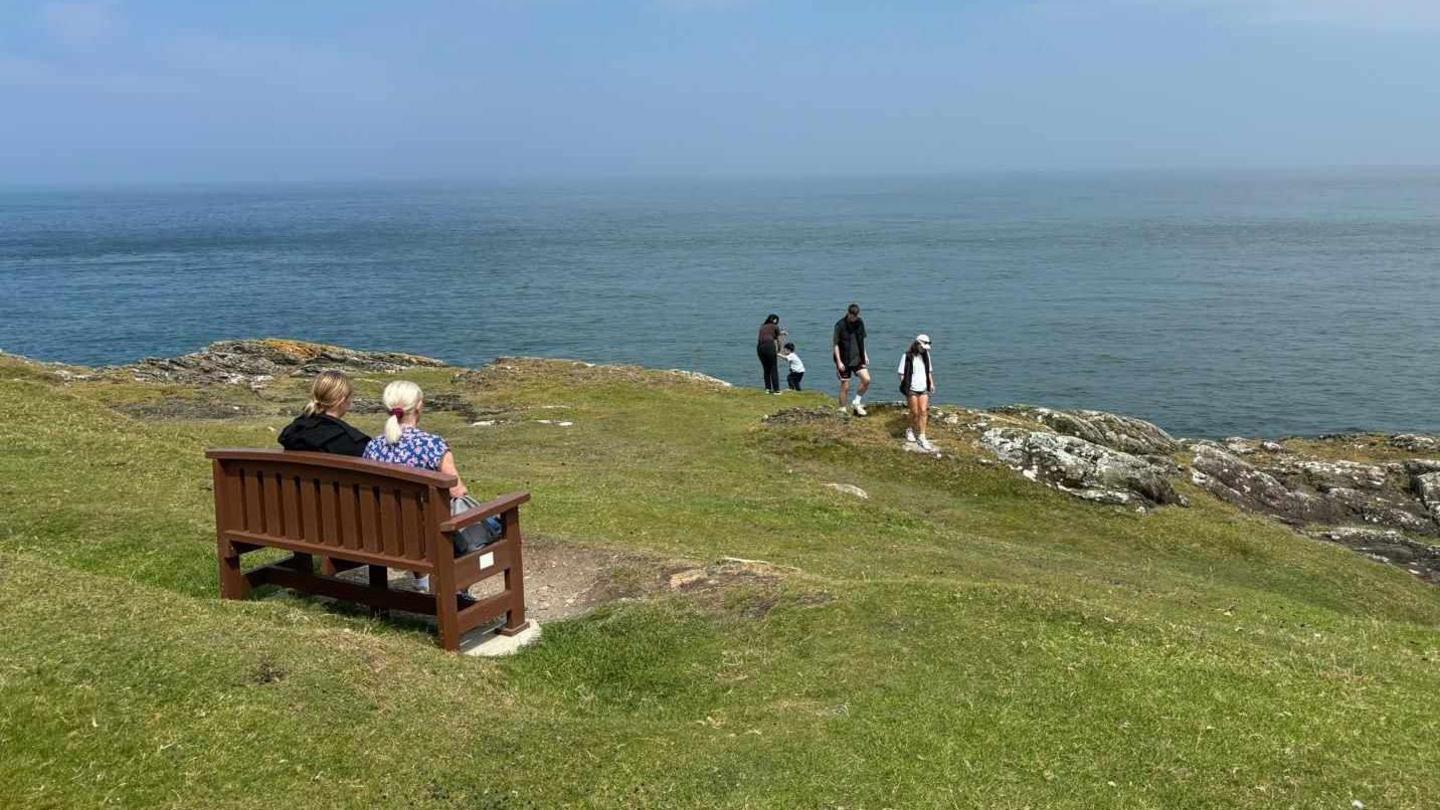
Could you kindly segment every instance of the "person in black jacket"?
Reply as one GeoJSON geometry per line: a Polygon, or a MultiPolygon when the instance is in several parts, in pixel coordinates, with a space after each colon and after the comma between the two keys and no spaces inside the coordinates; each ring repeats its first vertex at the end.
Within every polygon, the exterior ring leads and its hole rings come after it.
{"type": "Polygon", "coordinates": [[[312,386],[311,399],[300,415],[281,431],[278,442],[287,450],[330,453],[358,457],[362,455],[371,438],[342,420],[349,409],[353,393],[352,381],[344,374],[337,371],[326,371],[318,375],[312,386]]]}

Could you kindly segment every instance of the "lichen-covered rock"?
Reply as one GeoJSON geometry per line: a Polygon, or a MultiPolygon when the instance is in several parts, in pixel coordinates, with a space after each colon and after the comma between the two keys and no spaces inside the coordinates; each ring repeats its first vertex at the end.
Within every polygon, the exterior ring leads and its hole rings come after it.
{"type": "Polygon", "coordinates": [[[1192,482],[1220,498],[1243,508],[1276,516],[1294,523],[1322,522],[1327,515],[1325,504],[1312,495],[1294,491],[1273,475],[1259,469],[1225,449],[1211,443],[1202,442],[1195,445],[1191,474],[1192,482]]]}
{"type": "Polygon", "coordinates": [[[1140,457],[1070,435],[1017,428],[993,428],[982,434],[981,443],[1001,460],[1024,476],[1085,499],[1105,503],[1145,506],[1185,503],[1184,499],[1175,491],[1164,469],[1140,457]]]}
{"type": "Polygon", "coordinates": [[[133,365],[110,368],[105,371],[130,375],[135,381],[173,383],[187,385],[244,385],[254,389],[262,388],[275,378],[308,375],[329,369],[371,373],[397,373],[405,369],[419,366],[440,367],[445,365],[441,360],[398,352],[365,352],[342,347],[288,340],[265,339],[216,342],[198,352],[171,358],[147,358],[133,365]]]}
{"type": "Polygon", "coordinates": [[[1094,410],[1056,410],[1042,407],[1010,406],[998,412],[1027,417],[1044,425],[1057,433],[1082,439],[1091,443],[1133,455],[1163,455],[1172,453],[1179,449],[1179,442],[1162,429],[1152,423],[1132,417],[1094,410]]]}
{"type": "Polygon", "coordinates": [[[1195,444],[1191,480],[1216,496],[1249,510],[1264,513],[1295,525],[1333,525],[1360,524],[1390,528],[1421,535],[1440,535],[1440,524],[1418,495],[1414,479],[1405,465],[1373,465],[1346,461],[1282,458],[1266,464],[1250,462],[1213,443],[1201,442],[1195,444]]]}
{"type": "Polygon", "coordinates": [[[1385,487],[1388,479],[1387,470],[1379,466],[1346,461],[1298,460],[1285,463],[1280,469],[1283,473],[1300,478],[1307,485],[1322,492],[1338,489],[1379,490],[1385,487]]]}

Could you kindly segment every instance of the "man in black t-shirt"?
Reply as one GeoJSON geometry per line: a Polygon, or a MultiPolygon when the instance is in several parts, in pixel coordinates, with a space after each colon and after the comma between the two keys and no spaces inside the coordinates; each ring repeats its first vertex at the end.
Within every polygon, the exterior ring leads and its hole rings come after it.
{"type": "Polygon", "coordinates": [[[832,354],[840,384],[839,401],[840,408],[844,411],[852,376],[859,379],[859,387],[850,407],[857,416],[866,416],[862,400],[870,385],[869,362],[865,346],[866,332],[858,304],[852,303],[847,309],[847,314],[835,323],[832,341],[832,354]]]}

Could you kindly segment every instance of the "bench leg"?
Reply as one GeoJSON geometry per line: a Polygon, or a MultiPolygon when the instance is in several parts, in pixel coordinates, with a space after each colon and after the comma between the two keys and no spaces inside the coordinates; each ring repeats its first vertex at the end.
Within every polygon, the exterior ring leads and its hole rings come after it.
{"type": "MultiPolygon", "coordinates": [[[[382,590],[388,590],[388,567],[380,565],[368,565],[368,583],[371,588],[382,590]]],[[[380,616],[389,612],[382,608],[372,607],[371,612],[372,616],[380,616]]]]}
{"type": "Polygon", "coordinates": [[[512,594],[510,605],[507,610],[505,623],[498,631],[501,635],[512,636],[524,630],[528,625],[525,614],[525,597],[523,567],[523,540],[519,526],[519,510],[515,509],[506,513],[504,520],[504,538],[512,543],[513,551],[513,560],[511,566],[503,573],[505,589],[512,594]]]}
{"type": "Polygon", "coordinates": [[[217,550],[221,598],[239,600],[247,597],[250,591],[250,583],[242,571],[240,554],[235,545],[220,537],[217,542],[217,550]]]}
{"type": "Polygon", "coordinates": [[[309,554],[296,552],[292,554],[290,558],[282,561],[285,566],[304,574],[314,574],[313,556],[309,554]]]}
{"type": "Polygon", "coordinates": [[[440,644],[443,649],[450,651],[458,651],[460,637],[456,579],[453,558],[448,553],[450,550],[447,539],[445,550],[448,555],[433,570],[431,576],[431,590],[436,600],[436,615],[440,644]]]}

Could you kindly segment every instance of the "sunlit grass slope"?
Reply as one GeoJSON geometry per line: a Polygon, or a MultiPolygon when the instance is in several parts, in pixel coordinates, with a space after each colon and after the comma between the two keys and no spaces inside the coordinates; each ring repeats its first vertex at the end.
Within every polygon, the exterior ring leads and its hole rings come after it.
{"type": "MultiPolygon", "coordinates": [[[[196,390],[101,380],[64,384],[37,366],[0,358],[0,798],[19,807],[336,807],[1260,807],[1433,807],[1440,792],[1440,728],[1430,700],[1440,683],[1440,594],[1399,572],[1240,514],[1192,490],[1193,507],[1143,514],[1070,500],[987,464],[958,435],[941,439],[953,453],[937,460],[899,451],[899,418],[762,420],[782,407],[827,405],[819,394],[775,398],[658,373],[517,360],[475,376],[431,369],[412,375],[432,394],[448,394],[499,420],[483,428],[451,409],[427,414],[426,426],[450,438],[471,488],[483,494],[525,488],[536,494],[525,518],[530,533],[560,540],[704,561],[732,555],[795,567],[775,604],[749,610],[743,587],[718,602],[682,594],[612,605],[579,620],[547,625],[542,643],[510,660],[478,660],[442,653],[424,632],[282,595],[239,604],[217,600],[206,446],[269,446],[304,394],[300,380],[255,394],[241,388],[196,390]],[[185,400],[238,404],[246,417],[187,421],[144,416],[147,406],[185,400]],[[825,487],[831,481],[863,487],[866,501],[825,487]]],[[[385,378],[361,378],[361,393],[374,398],[385,378]]],[[[353,420],[373,433],[376,416],[353,420]]]]}

